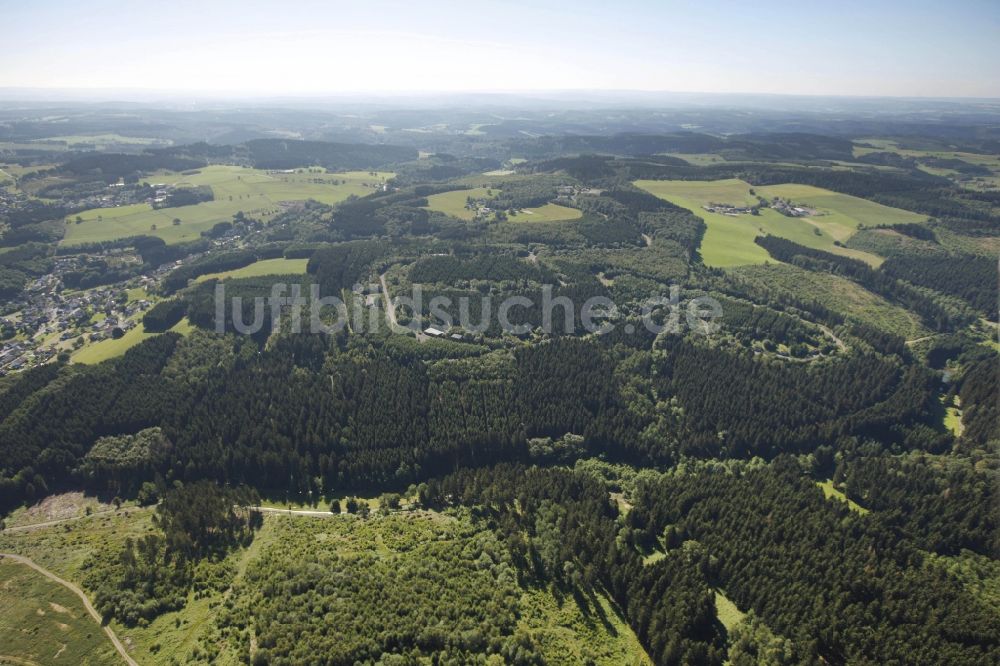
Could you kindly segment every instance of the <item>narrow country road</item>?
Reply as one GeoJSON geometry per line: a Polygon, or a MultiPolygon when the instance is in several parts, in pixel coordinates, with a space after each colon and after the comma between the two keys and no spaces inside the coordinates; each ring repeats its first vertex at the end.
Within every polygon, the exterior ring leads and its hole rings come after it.
{"type": "Polygon", "coordinates": [[[88,613],[103,629],[115,647],[128,665],[133,666],[139,666],[129,655],[124,646],[113,631],[110,626],[102,626],[102,619],[85,594],[79,587],[72,583],[43,568],[28,558],[20,555],[5,553],[0,553],[0,559],[9,559],[15,562],[28,566],[52,581],[64,586],[79,597],[88,613]]]}

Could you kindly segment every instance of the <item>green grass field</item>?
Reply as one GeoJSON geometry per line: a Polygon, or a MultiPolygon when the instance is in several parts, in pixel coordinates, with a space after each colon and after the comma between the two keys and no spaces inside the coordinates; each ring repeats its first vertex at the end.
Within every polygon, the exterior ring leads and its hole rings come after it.
{"type": "Polygon", "coordinates": [[[475,211],[465,208],[466,202],[469,197],[475,199],[486,198],[499,191],[482,186],[470,189],[456,190],[433,195],[427,197],[428,202],[427,209],[439,212],[468,221],[475,219],[475,211]]]}
{"type": "Polygon", "coordinates": [[[817,209],[825,214],[811,218],[811,222],[836,240],[844,242],[856,231],[859,225],[872,226],[922,222],[927,220],[927,216],[900,209],[887,206],[860,198],[808,185],[792,184],[783,184],[756,188],[758,193],[769,198],[779,197],[817,209]]]}
{"type": "Polygon", "coordinates": [[[806,218],[790,218],[770,209],[762,209],[759,216],[744,215],[730,216],[704,210],[703,206],[714,203],[748,206],[757,203],[756,197],[750,194],[751,186],[738,178],[714,181],[635,181],[637,186],[661,198],[688,209],[703,219],[707,226],[701,249],[702,258],[708,266],[728,267],[763,263],[770,260],[768,253],[753,242],[757,236],[768,234],[783,237],[805,246],[862,260],[873,266],[880,265],[882,258],[868,252],[836,246],[835,241],[846,242],[861,224],[893,223],[924,220],[922,216],[819,188],[790,184],[755,188],[757,194],[771,198],[779,196],[817,209],[821,214],[806,218]]]}
{"type": "Polygon", "coordinates": [[[957,151],[939,150],[917,150],[900,148],[896,141],[884,139],[872,139],[859,139],[853,149],[854,156],[856,157],[875,152],[891,152],[912,158],[935,157],[949,159],[958,159],[971,164],[989,167],[995,169],[1000,169],[1000,156],[957,151]],[[859,145],[857,144],[869,144],[873,147],[859,145]]]}
{"type": "MultiPolygon", "coordinates": [[[[157,334],[146,332],[141,320],[137,325],[127,331],[124,336],[118,339],[109,338],[85,345],[71,354],[71,361],[75,363],[94,364],[122,355],[130,348],[157,334]]],[[[187,336],[194,328],[185,317],[171,328],[170,330],[187,336]]]]}
{"type": "Polygon", "coordinates": [[[725,163],[727,160],[720,155],[712,153],[664,153],[664,155],[675,157],[683,160],[691,164],[699,166],[707,166],[716,164],[725,163]]]}
{"type": "Polygon", "coordinates": [[[75,520],[22,532],[0,531],[0,552],[14,553],[31,558],[37,564],[70,581],[80,585],[85,575],[84,564],[94,553],[108,545],[115,547],[121,546],[127,538],[139,539],[152,529],[151,518],[153,511],[152,507],[126,507],[114,512],[97,513],[75,520]]]}
{"type": "Polygon", "coordinates": [[[582,211],[574,208],[567,207],[552,203],[548,203],[540,207],[524,209],[518,212],[516,216],[509,217],[507,220],[517,222],[546,222],[569,221],[578,219],[582,217],[582,211]]]}
{"type": "Polygon", "coordinates": [[[916,159],[927,158],[956,159],[972,165],[988,167],[993,173],[989,176],[977,176],[971,180],[963,179],[958,171],[952,169],[920,164],[918,168],[930,174],[954,178],[961,186],[973,189],[989,189],[1000,187],[1000,156],[948,150],[922,150],[901,148],[896,141],[885,139],[859,139],[852,150],[856,157],[875,152],[889,152],[916,159]]]}
{"type": "MultiPolygon", "coordinates": [[[[500,190],[491,189],[488,185],[475,187],[471,189],[457,190],[429,196],[426,208],[468,221],[475,219],[475,211],[465,208],[467,198],[479,199],[488,198],[500,190]]],[[[576,209],[550,203],[539,207],[524,209],[507,219],[517,222],[548,222],[573,220],[582,217],[582,212],[576,209]]]]}
{"type": "MultiPolygon", "coordinates": [[[[84,563],[96,552],[106,548],[119,549],[126,538],[139,539],[151,530],[152,507],[142,508],[131,507],[114,513],[95,514],[78,520],[20,533],[0,533],[0,551],[11,552],[31,557],[36,563],[81,586],[85,576],[84,563]]],[[[194,593],[189,597],[188,604],[181,612],[162,615],[147,627],[125,627],[116,621],[110,624],[139,664],[171,664],[174,654],[186,655],[191,645],[211,626],[221,594],[213,593],[194,600],[194,593]]],[[[109,644],[111,660],[91,663],[107,663],[120,664],[121,660],[109,644]]],[[[235,552],[232,556],[239,559],[254,550],[252,548],[235,552]]],[[[266,527],[257,534],[264,544],[268,533],[266,527]]],[[[95,630],[105,642],[105,634],[94,624],[95,630]]],[[[69,660],[65,663],[75,664],[81,662],[69,660]]],[[[42,660],[42,664],[59,663],[42,660]]],[[[4,611],[0,603],[0,618],[4,611]]],[[[59,586],[56,592],[66,589],[59,586]]],[[[0,634],[0,646],[4,643],[0,634]]]]}
{"type": "Polygon", "coordinates": [[[79,598],[69,590],[27,566],[4,558],[0,564],[0,663],[27,664],[79,665],[120,664],[121,659],[98,623],[88,614],[79,598]]]}
{"type": "Polygon", "coordinates": [[[941,403],[944,410],[943,417],[943,426],[956,437],[960,437],[963,433],[964,429],[964,425],[962,419],[962,411],[960,405],[960,400],[956,395],[951,402],[946,401],[947,395],[941,395],[941,403]]]}
{"type": "Polygon", "coordinates": [[[61,150],[63,147],[56,144],[50,144],[26,142],[8,142],[0,141],[0,153],[9,151],[28,150],[35,150],[54,151],[61,150]]]}
{"type": "Polygon", "coordinates": [[[323,203],[332,204],[342,201],[352,194],[360,196],[367,194],[393,174],[387,173],[349,172],[332,174],[313,172],[285,174],[234,166],[212,165],[193,174],[161,173],[150,176],[149,182],[191,187],[210,186],[216,199],[190,206],[155,210],[146,203],[114,208],[94,209],[80,213],[81,223],[75,223],[76,215],[69,219],[63,244],[69,245],[105,241],[142,234],[160,237],[170,244],[195,239],[218,222],[229,221],[239,210],[252,217],[268,218],[280,211],[280,202],[314,199],[323,203]],[[178,225],[173,224],[174,218],[182,222],[178,225]]]}
{"type": "Polygon", "coordinates": [[[636,181],[635,185],[663,199],[692,211],[706,222],[707,228],[701,247],[701,254],[705,265],[723,267],[763,263],[769,259],[768,253],[752,241],[761,233],[758,228],[762,219],[749,216],[731,217],[702,210],[702,206],[711,202],[724,203],[735,205],[752,205],[757,200],[749,194],[749,186],[736,178],[716,181],[636,181]]]}
{"type": "Polygon", "coordinates": [[[8,177],[9,178],[19,178],[25,175],[52,168],[58,165],[49,164],[25,166],[14,164],[5,164],[0,165],[0,178],[8,177]]]}
{"type": "Polygon", "coordinates": [[[715,590],[715,601],[718,620],[719,620],[728,632],[744,620],[745,614],[730,600],[720,590],[715,590]]]}
{"type": "Polygon", "coordinates": [[[76,363],[93,364],[124,354],[130,348],[151,337],[156,334],[146,332],[143,325],[139,323],[138,325],[128,330],[123,337],[116,339],[107,338],[94,343],[88,344],[71,354],[71,360],[76,363]]]}
{"type": "Polygon", "coordinates": [[[305,274],[308,259],[294,259],[276,258],[258,261],[238,269],[198,276],[195,281],[199,283],[212,279],[221,279],[258,277],[268,275],[282,275],[305,274]]]}
{"type": "Polygon", "coordinates": [[[840,490],[834,487],[832,480],[826,480],[821,482],[816,482],[823,492],[824,496],[828,499],[836,499],[834,500],[845,502],[851,510],[861,515],[869,514],[869,510],[861,506],[849,498],[840,490]]]}
{"type": "Polygon", "coordinates": [[[100,148],[117,145],[148,146],[170,146],[173,141],[148,137],[132,137],[114,133],[103,133],[90,135],[70,135],[46,137],[32,143],[62,143],[72,147],[81,144],[92,144],[100,148]]]}

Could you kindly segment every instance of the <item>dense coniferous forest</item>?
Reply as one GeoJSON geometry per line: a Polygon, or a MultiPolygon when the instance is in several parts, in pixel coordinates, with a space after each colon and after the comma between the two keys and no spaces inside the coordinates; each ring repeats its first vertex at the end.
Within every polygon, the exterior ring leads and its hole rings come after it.
{"type": "Polygon", "coordinates": [[[997,264],[988,257],[963,255],[953,255],[920,257],[919,256],[892,257],[881,267],[883,271],[892,276],[911,283],[931,288],[941,292],[959,297],[985,316],[990,316],[996,308],[998,301],[998,290],[996,276],[997,264]]]}

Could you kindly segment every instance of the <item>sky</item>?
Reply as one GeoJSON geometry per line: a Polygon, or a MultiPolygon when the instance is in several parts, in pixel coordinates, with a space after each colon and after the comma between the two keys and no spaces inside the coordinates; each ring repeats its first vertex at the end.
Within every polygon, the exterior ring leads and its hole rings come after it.
{"type": "Polygon", "coordinates": [[[1000,97],[1000,0],[870,0],[640,1],[636,0],[553,2],[546,0],[489,2],[437,0],[213,1],[0,0],[0,87],[175,90],[210,94],[311,95],[376,92],[608,90],[920,97],[1000,97]]]}

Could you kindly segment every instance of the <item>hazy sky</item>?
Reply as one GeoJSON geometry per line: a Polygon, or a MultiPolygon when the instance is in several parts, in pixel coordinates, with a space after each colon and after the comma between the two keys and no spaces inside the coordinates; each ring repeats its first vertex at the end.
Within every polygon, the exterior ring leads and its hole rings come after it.
{"type": "Polygon", "coordinates": [[[0,0],[0,87],[150,88],[224,93],[239,92],[281,95],[381,91],[596,89],[815,94],[1000,97],[1000,0],[905,0],[694,1],[452,2],[447,0],[217,1],[0,0]]]}

